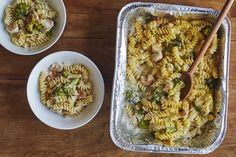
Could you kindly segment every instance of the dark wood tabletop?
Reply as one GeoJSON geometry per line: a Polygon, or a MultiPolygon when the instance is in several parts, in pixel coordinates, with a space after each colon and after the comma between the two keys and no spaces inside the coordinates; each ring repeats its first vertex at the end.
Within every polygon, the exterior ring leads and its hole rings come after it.
{"type": "MultiPolygon", "coordinates": [[[[40,54],[32,56],[21,56],[12,53],[0,46],[0,157],[76,157],[99,156],[103,157],[107,156],[128,157],[158,156],[173,157],[182,155],[164,154],[136,153],[123,150],[119,148],[112,142],[109,131],[109,127],[111,100],[112,85],[115,59],[115,54],[116,32],[117,16],[121,8],[126,4],[133,1],[129,0],[64,0],[67,12],[67,22],[65,30],[59,41],[50,49],[40,54]],[[86,125],[78,129],[66,131],[57,130],[49,127],[38,120],[32,112],[29,106],[26,95],[26,86],[28,77],[31,71],[38,61],[49,54],[63,50],[70,50],[79,52],[90,58],[98,67],[102,73],[105,83],[105,97],[104,102],[100,111],[94,119],[86,125]]],[[[236,63],[236,5],[235,3],[229,14],[232,26],[231,53],[230,65],[229,106],[227,133],[223,144],[215,151],[207,156],[211,157],[231,157],[236,156],[236,94],[236,75],[235,71],[236,63]]],[[[212,8],[220,10],[226,0],[148,0],[154,2],[178,4],[212,8]]]]}

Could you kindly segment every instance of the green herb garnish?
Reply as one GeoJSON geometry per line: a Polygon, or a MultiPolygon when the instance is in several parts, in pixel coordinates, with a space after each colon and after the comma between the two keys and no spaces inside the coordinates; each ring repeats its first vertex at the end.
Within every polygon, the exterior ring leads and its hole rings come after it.
{"type": "Polygon", "coordinates": [[[21,3],[17,4],[17,5],[15,9],[14,16],[15,14],[16,18],[20,19],[26,17],[26,16],[29,12],[30,10],[30,6],[25,3],[21,3]]]}

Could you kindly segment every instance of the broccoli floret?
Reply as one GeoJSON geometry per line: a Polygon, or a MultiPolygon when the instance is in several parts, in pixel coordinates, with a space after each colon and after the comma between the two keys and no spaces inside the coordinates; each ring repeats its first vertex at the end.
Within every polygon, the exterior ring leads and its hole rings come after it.
{"type": "Polygon", "coordinates": [[[26,25],[26,29],[28,33],[33,33],[34,27],[33,23],[30,23],[26,25]]]}
{"type": "Polygon", "coordinates": [[[184,44],[183,43],[180,37],[178,35],[176,38],[169,43],[170,42],[164,42],[163,44],[164,50],[163,48],[163,53],[167,55],[167,54],[172,52],[172,48],[176,46],[179,47],[180,47],[184,44]]]}
{"type": "Polygon", "coordinates": [[[183,43],[182,42],[181,38],[179,36],[172,41],[171,42],[171,47],[172,47],[176,46],[181,47],[183,43]]]}
{"type": "Polygon", "coordinates": [[[125,97],[128,101],[129,103],[134,104],[138,103],[140,101],[139,96],[137,91],[132,90],[128,90],[127,92],[126,90],[125,97]]]}
{"type": "Polygon", "coordinates": [[[21,3],[17,4],[17,5],[15,9],[14,15],[19,19],[23,18],[28,14],[30,10],[30,6],[25,3],[21,3]]]}
{"type": "Polygon", "coordinates": [[[152,103],[153,101],[154,103],[159,104],[161,100],[162,96],[164,96],[164,92],[163,91],[159,89],[155,89],[152,99],[152,103]]]}
{"type": "Polygon", "coordinates": [[[176,86],[179,82],[180,84],[181,79],[180,78],[177,78],[173,79],[174,86],[176,86]]]}
{"type": "Polygon", "coordinates": [[[64,93],[62,88],[60,87],[58,88],[54,91],[56,97],[57,96],[64,96],[64,93]]]}
{"type": "Polygon", "coordinates": [[[68,71],[63,71],[63,76],[68,77],[71,73],[68,71]]]}
{"type": "Polygon", "coordinates": [[[63,91],[64,89],[64,93],[68,96],[72,95],[76,89],[76,86],[79,81],[79,79],[75,79],[70,83],[65,85],[63,91]]]}
{"type": "Polygon", "coordinates": [[[34,22],[34,28],[39,31],[43,31],[41,30],[45,27],[43,25],[38,23],[34,22]]]}
{"type": "Polygon", "coordinates": [[[137,113],[140,115],[144,115],[145,113],[146,112],[142,109],[137,110],[137,113]]]}
{"type": "Polygon", "coordinates": [[[62,85],[56,89],[55,88],[54,94],[57,96],[68,96],[68,97],[74,94],[76,90],[76,86],[79,80],[80,79],[76,79],[72,81],[72,82],[65,85],[64,86],[62,85]]]}
{"type": "Polygon", "coordinates": [[[43,31],[41,30],[45,27],[41,24],[39,24],[33,20],[28,24],[26,25],[26,29],[29,33],[33,33],[35,31],[33,30],[41,31],[43,31]]]}
{"type": "Polygon", "coordinates": [[[31,15],[28,15],[32,17],[28,19],[30,19],[28,23],[26,24],[26,28],[27,32],[32,33],[36,30],[37,31],[42,31],[44,27],[43,24],[38,23],[31,15]]]}
{"type": "Polygon", "coordinates": [[[148,129],[149,125],[149,122],[143,119],[141,119],[138,124],[139,127],[143,129],[148,129]]]}

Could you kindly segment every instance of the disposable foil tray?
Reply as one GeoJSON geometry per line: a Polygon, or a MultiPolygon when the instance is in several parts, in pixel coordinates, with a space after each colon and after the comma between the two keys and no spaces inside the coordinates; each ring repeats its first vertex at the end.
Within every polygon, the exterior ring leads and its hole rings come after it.
{"type": "Polygon", "coordinates": [[[116,54],[116,60],[114,78],[112,96],[112,101],[110,123],[110,132],[113,142],[119,147],[123,149],[132,151],[141,152],[169,153],[192,154],[205,154],[209,153],[213,151],[218,147],[219,147],[223,140],[226,132],[227,121],[228,89],[228,85],[230,46],[231,27],[229,19],[225,18],[223,23],[220,29],[224,35],[221,42],[221,47],[222,59],[220,67],[221,77],[222,82],[221,83],[220,93],[221,97],[220,104],[221,102],[222,108],[217,121],[219,124],[219,130],[215,138],[214,142],[210,145],[206,147],[202,148],[186,147],[169,147],[153,143],[150,143],[139,138],[139,137],[135,131],[136,130],[130,131],[128,122],[123,120],[124,114],[124,95],[126,79],[127,46],[128,42],[127,41],[130,22],[140,14],[143,10],[151,12],[160,15],[167,14],[185,16],[209,16],[209,20],[214,20],[219,12],[215,10],[207,8],[203,8],[187,6],[153,3],[145,3],[136,2],[125,5],[121,10],[118,17],[117,26],[116,54]]]}

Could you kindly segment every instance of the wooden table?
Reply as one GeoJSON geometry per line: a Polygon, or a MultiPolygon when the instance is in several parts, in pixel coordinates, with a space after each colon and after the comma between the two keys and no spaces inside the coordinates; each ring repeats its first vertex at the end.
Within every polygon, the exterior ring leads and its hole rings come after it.
{"type": "MultiPolygon", "coordinates": [[[[125,151],[115,146],[111,140],[109,132],[109,124],[111,100],[111,94],[115,54],[116,28],[116,24],[117,16],[121,8],[132,0],[86,0],[65,0],[68,15],[66,28],[62,37],[52,48],[43,53],[33,56],[21,56],[13,54],[9,52],[0,46],[0,157],[10,157],[17,156],[32,157],[36,156],[43,157],[67,157],[82,156],[80,157],[95,156],[126,156],[130,157],[147,156],[182,156],[180,155],[137,153],[125,151]],[[59,50],[69,50],[81,52],[95,62],[101,71],[105,81],[106,90],[104,103],[98,115],[88,124],[81,128],[69,131],[62,131],[51,128],[40,122],[31,111],[26,98],[26,85],[29,74],[36,63],[41,59],[47,55],[59,50]]],[[[234,69],[236,66],[236,45],[236,33],[234,33],[236,26],[236,5],[235,3],[230,13],[232,25],[232,35],[230,73],[228,129],[224,142],[217,150],[208,155],[214,157],[233,157],[236,153],[236,107],[234,106],[236,101],[236,74],[234,69]]],[[[225,0],[148,0],[154,2],[171,3],[214,8],[220,10],[225,0]]]]}

